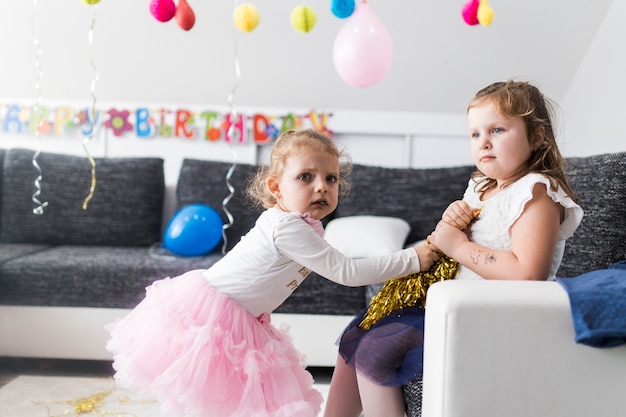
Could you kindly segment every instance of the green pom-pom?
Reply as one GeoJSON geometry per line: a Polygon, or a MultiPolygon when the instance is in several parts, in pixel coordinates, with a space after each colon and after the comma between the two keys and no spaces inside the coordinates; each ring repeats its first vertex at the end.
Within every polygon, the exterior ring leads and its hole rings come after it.
{"type": "Polygon", "coordinates": [[[292,27],[299,32],[306,33],[312,30],[316,24],[317,18],[315,11],[311,7],[307,5],[300,5],[293,9],[292,13],[290,18],[292,27]]]}

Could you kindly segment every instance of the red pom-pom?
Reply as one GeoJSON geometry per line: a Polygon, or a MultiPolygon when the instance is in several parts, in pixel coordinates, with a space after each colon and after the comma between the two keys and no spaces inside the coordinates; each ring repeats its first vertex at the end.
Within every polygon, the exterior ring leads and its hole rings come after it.
{"type": "Polygon", "coordinates": [[[188,31],[194,26],[195,22],[195,14],[191,8],[185,0],[179,0],[179,3],[175,13],[176,20],[179,25],[183,30],[188,31]]]}

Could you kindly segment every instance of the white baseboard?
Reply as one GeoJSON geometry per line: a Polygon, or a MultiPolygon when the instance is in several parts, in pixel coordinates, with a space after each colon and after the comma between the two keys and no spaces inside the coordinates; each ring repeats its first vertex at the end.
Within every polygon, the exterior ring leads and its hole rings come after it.
{"type": "MultiPolygon", "coordinates": [[[[0,356],[89,360],[112,360],[111,354],[105,348],[109,335],[104,329],[105,325],[128,313],[130,309],[66,307],[10,306],[0,305],[0,356]]],[[[307,366],[334,367],[337,351],[336,340],[353,317],[348,316],[298,314],[272,314],[272,323],[279,328],[283,322],[289,326],[291,335],[296,348],[307,356],[307,366]]]]}

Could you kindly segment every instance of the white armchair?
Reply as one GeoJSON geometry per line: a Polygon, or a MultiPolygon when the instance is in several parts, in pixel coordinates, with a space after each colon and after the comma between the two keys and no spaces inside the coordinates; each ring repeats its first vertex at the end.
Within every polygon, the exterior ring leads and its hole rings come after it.
{"type": "Polygon", "coordinates": [[[576,343],[568,295],[558,282],[448,281],[434,284],[428,291],[425,336],[422,417],[616,417],[626,415],[626,345],[610,348],[594,348],[576,343]]]}

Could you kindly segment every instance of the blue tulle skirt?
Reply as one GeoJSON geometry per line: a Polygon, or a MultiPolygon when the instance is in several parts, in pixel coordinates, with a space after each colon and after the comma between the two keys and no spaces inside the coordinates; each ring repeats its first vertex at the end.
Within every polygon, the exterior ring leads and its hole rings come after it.
{"type": "Polygon", "coordinates": [[[425,309],[419,305],[395,311],[380,320],[368,330],[358,327],[368,309],[363,310],[346,328],[339,340],[339,351],[348,366],[378,385],[387,386],[399,386],[404,385],[423,373],[423,358],[424,324],[425,309]]]}

